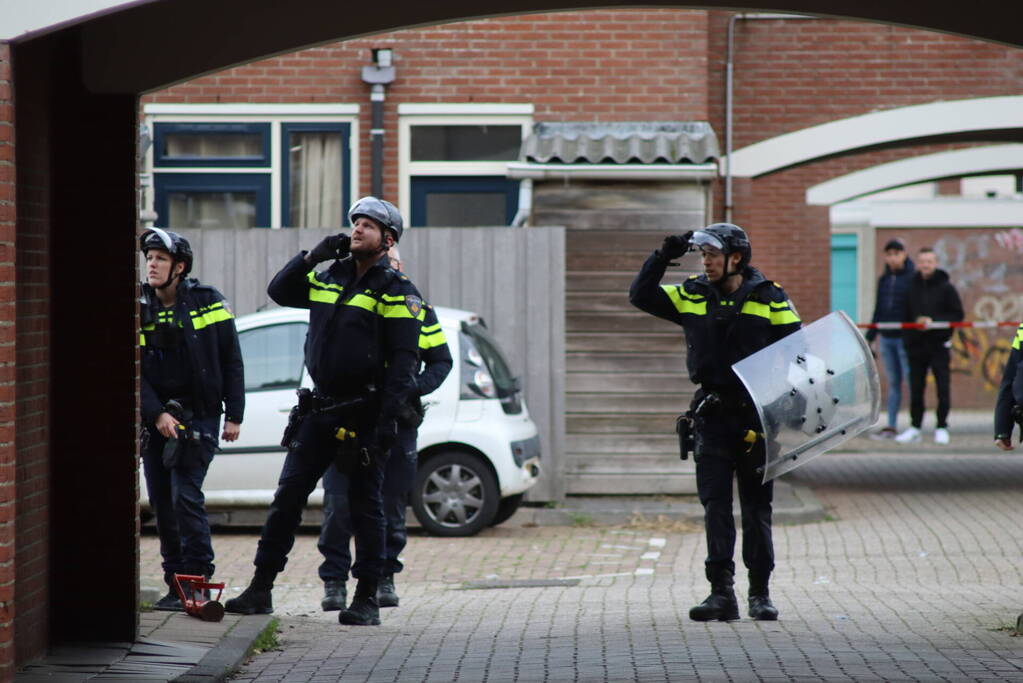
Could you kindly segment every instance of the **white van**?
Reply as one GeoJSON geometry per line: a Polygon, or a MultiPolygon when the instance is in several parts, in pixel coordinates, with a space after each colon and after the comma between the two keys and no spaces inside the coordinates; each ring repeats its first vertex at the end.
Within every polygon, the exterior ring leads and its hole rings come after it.
{"type": "MultiPolygon", "coordinates": [[[[472,312],[436,307],[454,362],[452,370],[439,389],[422,398],[427,413],[418,433],[419,468],[410,502],[420,524],[430,533],[443,536],[468,536],[509,519],[521,504],[524,492],[538,480],[541,454],[539,434],[523,402],[518,380],[512,375],[499,347],[480,319],[472,312]]],[[[245,367],[246,409],[239,440],[230,444],[222,443],[209,469],[203,489],[212,524],[261,524],[274,493],[285,455],[279,444],[289,413],[296,400],[296,388],[313,386],[304,364],[303,348],[308,324],[308,310],[283,308],[242,316],[236,320],[245,367]]],[[[322,488],[317,488],[310,498],[310,506],[322,507],[322,488]]],[[[143,507],[148,505],[144,477],[140,477],[143,507]]],[[[306,515],[306,522],[319,522],[319,515],[306,515]]]]}

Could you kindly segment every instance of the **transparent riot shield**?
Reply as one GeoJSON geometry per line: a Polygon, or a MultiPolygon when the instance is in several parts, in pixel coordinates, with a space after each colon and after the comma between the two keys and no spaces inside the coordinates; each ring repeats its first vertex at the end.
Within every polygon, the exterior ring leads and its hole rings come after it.
{"type": "Polygon", "coordinates": [[[880,413],[880,389],[877,369],[866,341],[845,313],[838,311],[824,317],[733,365],[733,369],[745,386],[756,405],[764,432],[766,459],[763,469],[765,483],[854,437],[874,424],[880,413]]]}

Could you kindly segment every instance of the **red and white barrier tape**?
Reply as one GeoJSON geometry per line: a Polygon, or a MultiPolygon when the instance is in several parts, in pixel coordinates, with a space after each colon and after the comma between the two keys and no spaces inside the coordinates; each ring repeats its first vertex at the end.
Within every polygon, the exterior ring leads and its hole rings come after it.
{"type": "Polygon", "coordinates": [[[929,323],[899,322],[858,323],[857,327],[865,329],[893,330],[898,329],[936,329],[969,328],[1017,327],[1022,324],[1018,321],[964,321],[958,322],[936,321],[929,323]]]}

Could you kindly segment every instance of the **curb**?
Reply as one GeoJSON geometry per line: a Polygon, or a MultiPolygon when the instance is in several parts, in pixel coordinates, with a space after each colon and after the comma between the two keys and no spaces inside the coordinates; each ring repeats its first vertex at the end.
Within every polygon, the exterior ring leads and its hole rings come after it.
{"type": "Polygon", "coordinates": [[[239,667],[249,652],[253,644],[273,618],[273,615],[252,615],[242,617],[236,625],[227,633],[220,640],[199,662],[185,673],[173,680],[177,683],[209,683],[223,681],[239,667]]]}

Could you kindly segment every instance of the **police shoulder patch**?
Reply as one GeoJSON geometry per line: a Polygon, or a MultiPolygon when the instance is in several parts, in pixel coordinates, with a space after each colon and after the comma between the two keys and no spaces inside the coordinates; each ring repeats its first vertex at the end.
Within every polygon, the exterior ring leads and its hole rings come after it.
{"type": "Polygon", "coordinates": [[[408,295],[404,298],[406,306],[412,316],[417,317],[422,309],[423,307],[423,301],[417,296],[408,295]]]}

